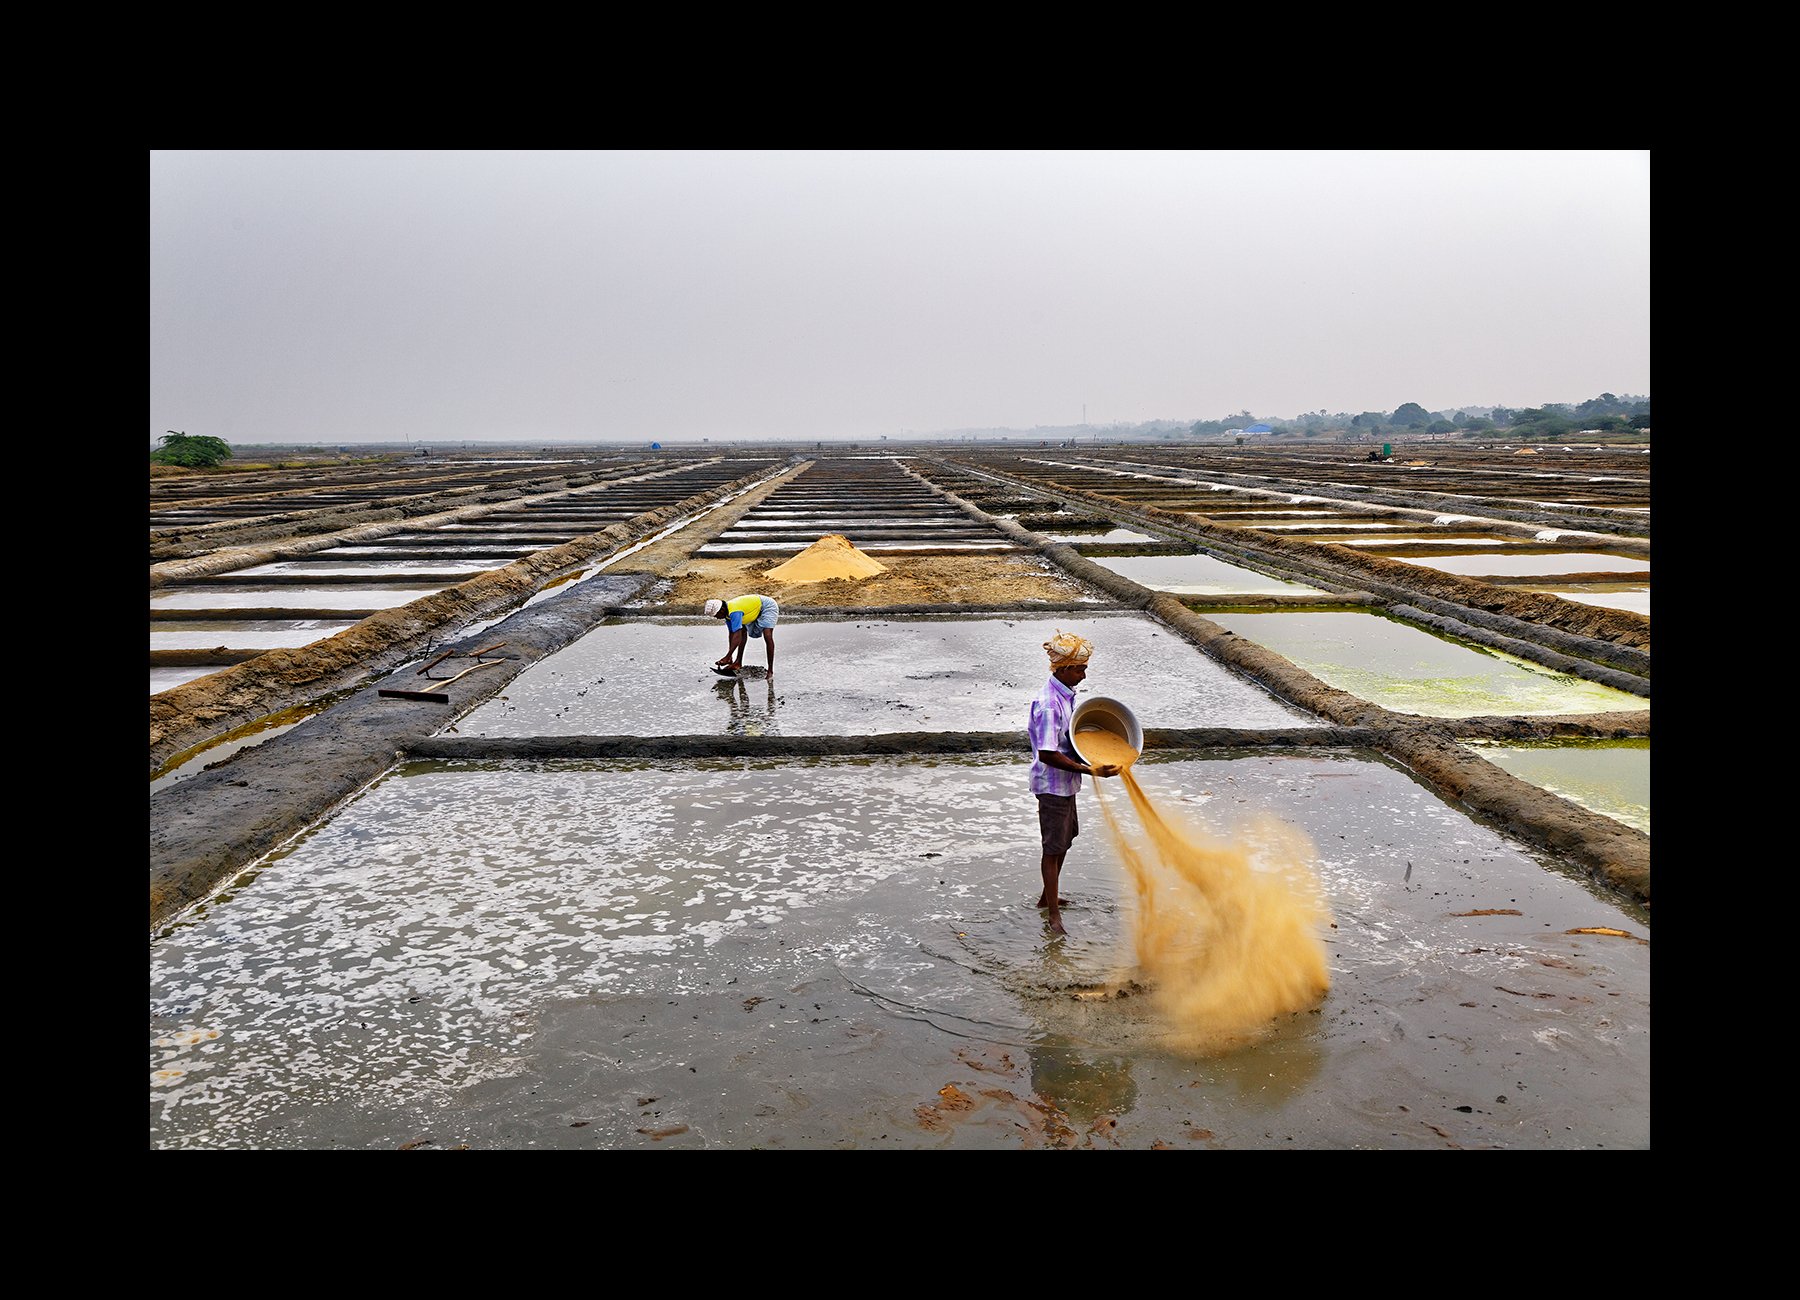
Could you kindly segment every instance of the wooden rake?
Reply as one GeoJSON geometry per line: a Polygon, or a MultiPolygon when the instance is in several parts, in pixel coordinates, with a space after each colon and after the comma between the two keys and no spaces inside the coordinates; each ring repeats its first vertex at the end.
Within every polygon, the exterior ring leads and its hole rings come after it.
{"type": "MultiPolygon", "coordinates": [[[[517,656],[504,656],[488,659],[480,658],[506,645],[504,640],[471,652],[446,651],[420,668],[416,674],[444,687],[480,669],[517,656]],[[431,670],[449,658],[473,657],[477,662],[447,677],[432,676],[431,670]]],[[[449,694],[444,690],[409,690],[393,688],[382,688],[377,693],[382,697],[449,703],[449,694]]]]}

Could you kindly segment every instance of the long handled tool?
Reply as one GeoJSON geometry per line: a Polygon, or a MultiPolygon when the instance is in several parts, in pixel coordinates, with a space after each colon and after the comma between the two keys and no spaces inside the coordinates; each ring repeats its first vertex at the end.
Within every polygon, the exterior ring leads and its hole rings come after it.
{"type": "MultiPolygon", "coordinates": [[[[501,641],[468,653],[468,657],[477,657],[478,662],[448,677],[435,677],[430,675],[430,670],[447,659],[455,657],[465,657],[460,652],[450,651],[441,654],[418,670],[416,675],[426,676],[428,680],[445,686],[481,668],[502,662],[511,656],[493,659],[479,659],[481,655],[489,654],[507,643],[501,641]]],[[[383,697],[417,700],[448,704],[450,698],[444,690],[409,690],[394,688],[382,688],[377,693],[383,697]]]]}

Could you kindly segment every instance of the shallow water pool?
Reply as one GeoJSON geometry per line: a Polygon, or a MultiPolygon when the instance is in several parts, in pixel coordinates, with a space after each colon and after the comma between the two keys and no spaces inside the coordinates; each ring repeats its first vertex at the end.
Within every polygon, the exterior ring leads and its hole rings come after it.
{"type": "Polygon", "coordinates": [[[1321,594],[1318,588],[1269,576],[1222,561],[1211,555],[1197,554],[1180,556],[1093,556],[1093,562],[1147,588],[1179,594],[1217,595],[1222,594],[1321,594]]]}
{"type": "Polygon", "coordinates": [[[335,586],[322,588],[270,586],[258,588],[235,587],[228,589],[188,588],[162,591],[150,598],[150,608],[168,610],[269,608],[315,609],[325,612],[338,609],[381,609],[407,604],[428,593],[428,589],[418,587],[396,588],[335,586]]]}
{"type": "Polygon", "coordinates": [[[1651,567],[1649,561],[1643,558],[1579,552],[1558,554],[1519,554],[1497,553],[1422,557],[1392,556],[1397,561],[1456,574],[1479,576],[1519,576],[1587,573],[1647,573],[1651,567]]]}
{"type": "Polygon", "coordinates": [[[1450,638],[1386,615],[1361,611],[1228,612],[1208,611],[1205,618],[1278,653],[1329,684],[1397,712],[1435,717],[1585,713],[1648,708],[1648,700],[1482,646],[1450,638]]]}
{"type": "Polygon", "coordinates": [[[1650,833],[1650,741],[1646,739],[1529,744],[1470,744],[1469,748],[1515,776],[1643,832],[1650,833]]]}
{"type": "Polygon", "coordinates": [[[1651,612],[1651,595],[1649,586],[1626,584],[1576,584],[1563,586],[1549,585],[1534,585],[1519,588],[1523,590],[1555,595],[1563,599],[1594,606],[1624,610],[1649,616],[1651,612]]]}
{"type": "Polygon", "coordinates": [[[150,649],[211,649],[222,645],[237,649],[266,649],[304,646],[355,625],[355,620],[305,619],[301,620],[250,620],[190,623],[179,621],[158,621],[150,624],[150,649]]]}

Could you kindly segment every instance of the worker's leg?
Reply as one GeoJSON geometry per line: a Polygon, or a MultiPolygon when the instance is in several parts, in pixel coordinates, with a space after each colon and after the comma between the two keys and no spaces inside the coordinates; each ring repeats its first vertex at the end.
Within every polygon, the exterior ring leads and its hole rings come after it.
{"type": "Polygon", "coordinates": [[[1062,855],[1045,855],[1042,859],[1041,867],[1044,889],[1037,906],[1046,910],[1046,923],[1054,934],[1067,934],[1061,919],[1061,900],[1058,894],[1059,877],[1063,859],[1062,855]]]}
{"type": "Polygon", "coordinates": [[[1068,848],[1078,831],[1074,796],[1060,796],[1042,794],[1038,796],[1043,850],[1040,867],[1044,887],[1036,906],[1046,909],[1049,928],[1057,934],[1066,933],[1060,918],[1061,907],[1066,901],[1059,894],[1060,874],[1068,848]]]}
{"type": "Polygon", "coordinates": [[[758,617],[749,629],[750,635],[762,638],[765,644],[768,671],[772,676],[775,660],[775,651],[773,631],[779,616],[779,603],[772,598],[765,596],[758,617]]]}

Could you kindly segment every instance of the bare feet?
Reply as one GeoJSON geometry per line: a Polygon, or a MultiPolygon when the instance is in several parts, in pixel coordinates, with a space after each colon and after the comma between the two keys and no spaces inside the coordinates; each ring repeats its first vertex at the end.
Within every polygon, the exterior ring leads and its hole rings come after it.
{"type": "MultiPolygon", "coordinates": [[[[1040,895],[1034,906],[1040,908],[1044,908],[1050,906],[1046,896],[1040,895]]],[[[1063,907],[1069,905],[1069,900],[1065,898],[1059,897],[1056,902],[1056,906],[1063,907]]]]}
{"type": "Polygon", "coordinates": [[[1060,915],[1052,913],[1048,919],[1048,927],[1052,933],[1059,935],[1066,935],[1066,930],[1061,922],[1060,915]]]}

